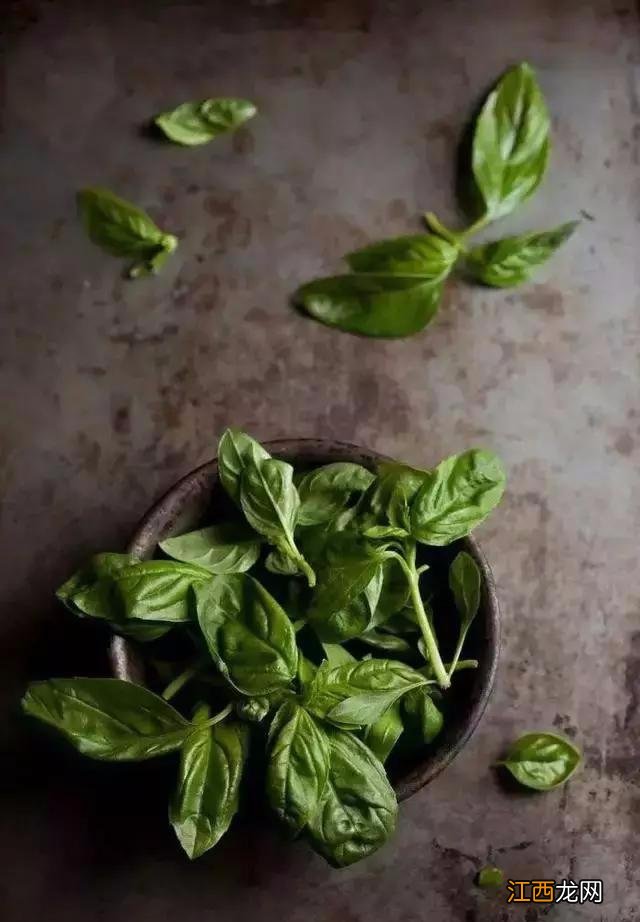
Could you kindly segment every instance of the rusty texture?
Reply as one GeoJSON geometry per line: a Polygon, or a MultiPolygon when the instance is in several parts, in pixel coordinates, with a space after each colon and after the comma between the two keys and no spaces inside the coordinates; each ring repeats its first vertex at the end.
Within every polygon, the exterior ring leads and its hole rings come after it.
{"type": "Polygon", "coordinates": [[[7,922],[122,922],[171,918],[306,922],[542,920],[637,921],[639,897],[640,599],[637,585],[640,306],[638,302],[640,102],[637,10],[628,0],[381,2],[370,0],[157,3],[13,1],[4,5],[0,172],[0,246],[2,253],[0,472],[2,750],[10,777],[3,787],[1,916],[7,922]],[[504,620],[504,643],[498,685],[480,729],[461,755],[431,786],[404,805],[394,843],[360,866],[340,873],[267,827],[242,822],[216,853],[190,866],[181,856],[165,821],[165,767],[116,768],[84,762],[24,726],[15,702],[29,676],[104,670],[104,638],[62,616],[51,601],[53,588],[91,551],[123,546],[141,512],[178,477],[213,455],[217,435],[231,422],[262,438],[305,437],[338,438],[424,465],[476,443],[495,449],[506,461],[511,482],[502,508],[478,534],[497,578],[504,620]],[[546,226],[582,215],[578,234],[532,284],[504,293],[454,283],[431,330],[404,342],[362,341],[322,327],[289,309],[286,298],[300,281],[339,268],[340,254],[368,240],[415,231],[426,208],[457,221],[453,184],[457,139],[480,93],[503,68],[523,58],[535,64],[555,120],[550,178],[531,204],[503,223],[504,232],[546,226]],[[119,278],[119,264],[86,241],[75,217],[74,194],[81,185],[98,182],[138,202],[182,242],[160,277],[131,284],[119,278]],[[575,738],[586,750],[586,766],[566,789],[536,797],[503,789],[490,766],[513,736],[526,729],[555,727],[575,738]],[[255,100],[262,114],[235,136],[193,151],[161,144],[141,129],[149,116],[185,98],[236,93],[255,100]],[[514,878],[602,878],[603,906],[515,906],[473,887],[473,874],[489,858],[514,878]]]}

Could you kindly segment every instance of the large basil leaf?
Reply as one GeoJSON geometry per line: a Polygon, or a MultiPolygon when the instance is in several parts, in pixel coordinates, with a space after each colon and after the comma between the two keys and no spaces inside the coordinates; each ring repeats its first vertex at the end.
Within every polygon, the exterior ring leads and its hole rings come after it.
{"type": "Polygon", "coordinates": [[[74,678],[31,683],[22,701],[22,706],[26,713],[39,719],[63,733],[75,748],[85,755],[102,760],[144,760],[179,749],[189,734],[192,726],[170,704],[144,687],[116,679],[74,678]]]}
{"type": "Polygon", "coordinates": [[[194,102],[186,102],[171,110],[163,113],[155,118],[155,123],[168,138],[176,143],[187,146],[196,146],[207,143],[221,134],[232,131],[256,114],[257,109],[251,102],[242,99],[226,98],[217,98],[194,102]]]}
{"type": "Polygon", "coordinates": [[[137,260],[128,274],[133,277],[157,271],[165,260],[178,246],[177,238],[160,230],[145,212],[103,188],[84,188],[77,196],[78,206],[88,235],[92,241],[115,256],[137,260]]]}
{"type": "Polygon", "coordinates": [[[330,745],[330,771],[325,793],[320,807],[308,824],[307,831],[311,845],[335,867],[349,866],[375,852],[394,832],[397,812],[397,800],[381,763],[366,745],[350,733],[330,728],[325,729],[330,745]]]}
{"type": "Polygon", "coordinates": [[[329,742],[324,731],[309,712],[292,700],[284,704],[276,714],[269,733],[269,754],[266,783],[268,800],[277,815],[297,832],[302,829],[317,811],[326,788],[329,770],[329,742]]]}
{"type": "Polygon", "coordinates": [[[253,532],[234,523],[215,525],[164,540],[158,546],[169,556],[180,561],[194,563],[216,574],[220,574],[247,571],[254,565],[260,554],[260,538],[253,532]]]}
{"type": "Polygon", "coordinates": [[[300,508],[297,521],[299,525],[307,526],[321,524],[330,520],[347,505],[353,494],[363,492],[374,481],[374,475],[361,465],[345,462],[336,462],[311,471],[303,476],[298,485],[298,491],[300,498],[300,508]]]}
{"type": "Polygon", "coordinates": [[[477,187],[484,204],[485,219],[494,220],[508,214],[534,192],[542,180],[546,169],[549,149],[549,118],[544,100],[533,71],[528,64],[523,63],[507,72],[487,98],[476,123],[472,149],[472,168],[477,187]]]}
{"type": "Polygon", "coordinates": [[[342,728],[350,729],[375,723],[386,710],[408,691],[426,684],[425,678],[415,670],[397,661],[381,659],[370,659],[332,667],[326,662],[321,664],[307,693],[305,701],[306,706],[312,713],[342,728]]]}
{"type": "Polygon", "coordinates": [[[315,280],[300,287],[294,297],[295,303],[320,322],[350,332],[366,336],[395,338],[413,335],[423,329],[435,316],[441,299],[443,284],[441,280],[421,280],[419,276],[362,273],[315,280]]]}
{"type": "Polygon", "coordinates": [[[486,518],[501,499],[505,485],[505,474],[501,463],[497,456],[485,451],[474,449],[464,453],[448,458],[427,474],[422,485],[411,506],[411,532],[416,539],[427,544],[439,546],[446,545],[466,535],[486,518]]]}
{"type": "Polygon", "coordinates": [[[397,275],[415,276],[424,281],[428,280],[441,279],[449,273],[455,263],[459,253],[458,247],[439,236],[431,234],[421,234],[395,238],[375,243],[348,254],[345,258],[354,273],[387,273],[397,275]]]}
{"type": "Polygon", "coordinates": [[[426,687],[412,689],[402,700],[401,705],[406,735],[406,742],[411,746],[418,747],[424,744],[429,744],[438,736],[442,729],[444,720],[442,714],[434,702],[430,692],[426,687]]]}
{"type": "Polygon", "coordinates": [[[383,764],[389,756],[402,733],[404,728],[400,708],[400,702],[396,702],[381,715],[376,722],[367,727],[364,738],[366,744],[383,764]]]}
{"type": "Polygon", "coordinates": [[[531,732],[523,735],[512,744],[504,761],[497,764],[504,766],[518,782],[527,787],[541,791],[546,791],[565,783],[577,768],[581,760],[581,753],[570,741],[556,734],[545,732],[531,732]]]}
{"type": "Polygon", "coordinates": [[[323,642],[338,643],[359,635],[370,625],[376,608],[382,587],[382,553],[347,534],[338,534],[333,537],[325,564],[320,571],[318,584],[310,606],[308,618],[323,642]]]}
{"type": "Polygon", "coordinates": [[[515,237],[505,238],[473,249],[469,255],[469,265],[476,278],[488,285],[496,287],[510,287],[518,285],[529,279],[533,270],[544,263],[572,234],[578,224],[577,220],[563,224],[550,231],[531,233],[515,237]]]}
{"type": "Polygon", "coordinates": [[[197,727],[198,720],[205,721],[209,716],[209,708],[203,707],[194,719],[196,726],[182,747],[177,787],[170,806],[169,816],[179,841],[190,859],[197,858],[213,847],[228,829],[238,807],[240,785],[249,742],[249,728],[238,723],[218,723],[212,726],[197,727]]]}
{"type": "Polygon", "coordinates": [[[184,622],[192,619],[190,596],[190,588],[212,581],[213,577],[210,571],[196,565],[174,561],[153,560],[138,562],[120,570],[114,578],[124,609],[126,619],[132,619],[173,622],[184,622]]]}
{"type": "Polygon", "coordinates": [[[240,506],[240,489],[242,473],[248,465],[271,458],[258,442],[245,433],[233,428],[228,428],[221,437],[218,448],[218,457],[219,477],[224,488],[231,498],[240,506]]]}
{"type": "Polygon", "coordinates": [[[219,576],[207,584],[202,584],[195,589],[197,617],[211,655],[219,670],[238,691],[251,696],[261,696],[287,686],[296,676],[298,660],[295,632],[287,615],[273,597],[254,579],[246,574],[219,576]]]}

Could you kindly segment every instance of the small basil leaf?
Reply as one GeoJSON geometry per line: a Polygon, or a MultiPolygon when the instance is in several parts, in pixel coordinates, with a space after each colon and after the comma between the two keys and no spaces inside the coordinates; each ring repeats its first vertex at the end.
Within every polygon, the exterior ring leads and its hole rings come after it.
{"type": "Polygon", "coordinates": [[[398,560],[391,558],[384,561],[383,566],[383,579],[382,586],[372,621],[372,627],[382,626],[386,627],[387,621],[403,610],[409,599],[409,587],[406,577],[398,560]]]}
{"type": "Polygon", "coordinates": [[[366,336],[395,338],[413,335],[423,329],[435,317],[442,295],[442,280],[426,280],[404,275],[379,275],[362,273],[318,279],[300,287],[294,296],[295,303],[320,322],[350,332],[366,336]]]}
{"type": "Polygon", "coordinates": [[[352,271],[358,273],[387,273],[397,275],[417,276],[423,280],[440,279],[448,274],[455,263],[459,253],[458,247],[438,236],[427,234],[421,234],[390,239],[370,245],[347,255],[346,259],[352,271]]]}
{"type": "Polygon", "coordinates": [[[163,113],[155,118],[155,123],[168,138],[176,143],[187,146],[198,146],[209,142],[219,135],[234,130],[257,113],[256,107],[248,100],[228,98],[219,98],[195,102],[186,102],[171,110],[163,113]]]}
{"type": "Polygon", "coordinates": [[[449,569],[449,584],[462,625],[466,629],[474,619],[479,609],[481,588],[481,575],[478,567],[474,560],[468,553],[463,551],[456,556],[449,569]]]}
{"type": "Polygon", "coordinates": [[[199,857],[214,846],[228,829],[238,807],[240,784],[247,753],[249,736],[248,729],[240,724],[223,722],[211,726],[195,727],[182,747],[177,788],[170,807],[170,821],[185,852],[192,859],[199,857]]]}
{"type": "Polygon", "coordinates": [[[221,437],[218,448],[218,460],[219,476],[224,489],[235,502],[240,506],[240,488],[242,473],[248,464],[256,464],[260,461],[269,459],[270,455],[266,452],[258,442],[245,433],[233,428],[228,428],[221,437]]]}
{"type": "Polygon", "coordinates": [[[374,475],[361,465],[345,462],[337,462],[311,471],[303,476],[298,485],[298,490],[301,502],[298,518],[298,525],[307,526],[321,524],[330,520],[346,506],[353,494],[363,492],[374,481],[374,475]]]}
{"type": "Polygon", "coordinates": [[[504,881],[504,873],[500,868],[493,866],[486,866],[479,870],[476,879],[477,885],[482,888],[487,888],[500,887],[504,881]]]}
{"type": "Polygon", "coordinates": [[[346,648],[339,644],[329,643],[323,643],[322,646],[328,664],[332,667],[356,662],[356,659],[346,648]]]}
{"type": "Polygon", "coordinates": [[[364,536],[374,540],[392,538],[396,538],[403,539],[409,536],[409,532],[403,528],[391,525],[385,525],[381,526],[371,526],[363,531],[364,536]]]}
{"type": "Polygon", "coordinates": [[[219,574],[248,571],[256,562],[260,553],[260,538],[254,533],[234,523],[211,526],[178,536],[169,538],[159,543],[159,547],[169,556],[177,560],[196,564],[215,574],[219,574]]]}
{"type": "Polygon", "coordinates": [[[385,710],[410,690],[425,684],[426,680],[421,674],[400,662],[381,659],[371,659],[332,667],[326,662],[321,665],[307,693],[306,706],[313,713],[340,727],[350,729],[375,723],[385,710]]]}
{"type": "Polygon", "coordinates": [[[330,767],[326,790],[318,811],[309,822],[307,831],[311,845],[335,867],[349,866],[375,852],[393,834],[397,813],[397,800],[382,765],[369,748],[352,734],[326,727],[325,731],[330,743],[330,767]]]}
{"type": "Polygon", "coordinates": [[[381,522],[389,522],[391,526],[410,531],[410,507],[428,473],[394,462],[383,462],[378,467],[378,478],[363,499],[363,505],[381,522]]]}
{"type": "Polygon", "coordinates": [[[404,723],[409,741],[414,745],[418,746],[431,743],[441,732],[443,725],[443,715],[435,704],[429,691],[425,688],[416,688],[408,693],[402,700],[402,711],[404,718],[404,723]]]}
{"type": "Polygon", "coordinates": [[[174,561],[152,560],[131,564],[117,573],[114,580],[123,604],[125,617],[129,619],[174,622],[191,621],[190,588],[213,580],[213,574],[200,566],[174,561]]]}
{"type": "Polygon", "coordinates": [[[522,736],[512,744],[504,761],[498,764],[503,765],[521,785],[540,791],[546,791],[565,783],[576,770],[581,760],[581,753],[570,741],[556,734],[547,732],[532,732],[522,736]]]}
{"type": "Polygon", "coordinates": [[[195,588],[197,617],[211,655],[219,670],[238,691],[249,696],[263,696],[288,685],[296,676],[298,660],[295,632],[287,615],[273,597],[254,579],[246,574],[233,574],[219,577],[195,588]]]}
{"type": "Polygon", "coordinates": [[[192,726],[170,704],[144,687],[115,679],[75,678],[31,683],[22,701],[24,711],[59,730],[78,751],[93,758],[104,760],[144,760],[179,749],[189,734],[192,726]]]}
{"type": "Polygon", "coordinates": [[[411,506],[411,532],[416,539],[430,545],[443,546],[463,537],[484,520],[501,499],[505,485],[505,475],[500,459],[488,452],[475,449],[448,458],[427,474],[422,485],[411,506]]]}
{"type": "Polygon", "coordinates": [[[396,702],[373,724],[368,727],[364,735],[364,742],[383,764],[389,756],[402,733],[404,728],[400,710],[400,703],[396,702]]]}
{"type": "Polygon", "coordinates": [[[544,263],[572,234],[579,223],[573,220],[550,231],[531,233],[515,237],[505,238],[473,249],[469,255],[469,265],[475,277],[487,285],[498,287],[510,287],[518,285],[529,279],[533,270],[544,263]]]}
{"type": "Polygon", "coordinates": [[[276,714],[269,735],[269,754],[266,783],[268,800],[277,815],[295,831],[300,831],[317,811],[326,788],[329,770],[329,743],[324,731],[307,711],[292,700],[284,704],[276,714]]]}
{"type": "Polygon", "coordinates": [[[92,241],[115,256],[141,260],[141,268],[145,263],[150,271],[155,267],[149,264],[160,252],[171,253],[177,246],[177,239],[172,235],[163,233],[145,212],[128,202],[118,197],[106,189],[96,187],[83,189],[77,196],[79,210],[87,233],[92,241]]]}
{"type": "Polygon", "coordinates": [[[528,64],[523,63],[507,72],[487,98],[476,123],[472,149],[472,168],[477,187],[484,204],[485,218],[495,220],[507,214],[532,195],[542,180],[547,166],[549,147],[549,118],[543,97],[532,69],[528,64]]]}
{"type": "Polygon", "coordinates": [[[310,685],[317,671],[317,667],[299,651],[298,662],[298,667],[297,674],[300,687],[303,691],[310,685]]]}
{"type": "Polygon", "coordinates": [[[299,563],[283,550],[275,549],[268,554],[265,560],[265,566],[268,571],[275,574],[287,576],[296,576],[300,574],[299,563]]]}
{"type": "Polygon", "coordinates": [[[405,654],[411,652],[414,648],[403,638],[376,628],[371,628],[361,634],[358,639],[369,646],[390,653],[405,654]]]}
{"type": "Polygon", "coordinates": [[[240,699],[234,703],[234,710],[238,717],[251,723],[260,723],[266,716],[269,712],[271,705],[270,699],[266,697],[254,697],[252,698],[244,698],[240,699]]]}

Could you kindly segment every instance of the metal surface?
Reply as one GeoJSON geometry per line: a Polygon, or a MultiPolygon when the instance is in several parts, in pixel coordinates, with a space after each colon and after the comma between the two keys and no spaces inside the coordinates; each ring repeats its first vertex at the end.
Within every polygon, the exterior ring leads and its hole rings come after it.
{"type": "Polygon", "coordinates": [[[122,922],[168,918],[323,922],[386,919],[478,922],[544,919],[638,920],[640,677],[637,564],[640,525],[638,367],[640,332],[638,289],[640,117],[637,13],[628,0],[392,2],[130,3],[27,1],[3,6],[4,70],[0,159],[0,244],[2,251],[0,495],[2,559],[0,639],[5,781],[0,841],[3,875],[0,915],[7,922],[122,922]],[[51,592],[90,551],[122,546],[143,510],[182,474],[213,454],[217,435],[231,422],[265,439],[292,435],[344,439],[423,465],[476,443],[500,452],[509,470],[509,495],[479,536],[497,578],[505,622],[499,682],[480,730],[448,770],[402,808],[398,833],[391,844],[359,867],[336,873],[298,843],[285,843],[271,829],[240,825],[213,855],[191,865],[182,858],[166,823],[164,768],[158,763],[117,769],[88,762],[36,734],[19,717],[16,701],[29,676],[105,669],[101,635],[60,615],[51,592]],[[533,283],[502,293],[454,283],[431,330],[403,342],[365,342],[324,328],[290,310],[286,298],[299,281],[339,268],[340,254],[367,240],[416,230],[422,209],[454,221],[453,168],[457,139],[479,93],[506,66],[525,57],[536,66],[555,120],[551,172],[538,196],[500,230],[546,227],[584,213],[580,231],[533,283]],[[119,278],[119,264],[86,241],[75,217],[74,192],[97,181],[134,200],[181,237],[181,246],[159,278],[129,284],[119,278]],[[586,765],[566,789],[535,797],[503,790],[490,766],[519,731],[551,726],[573,735],[585,747],[586,765]],[[256,100],[262,114],[235,136],[194,151],[163,145],[139,130],[149,116],[185,98],[234,93],[256,100]],[[473,873],[490,857],[512,878],[603,878],[604,905],[515,905],[473,888],[473,873]]]}

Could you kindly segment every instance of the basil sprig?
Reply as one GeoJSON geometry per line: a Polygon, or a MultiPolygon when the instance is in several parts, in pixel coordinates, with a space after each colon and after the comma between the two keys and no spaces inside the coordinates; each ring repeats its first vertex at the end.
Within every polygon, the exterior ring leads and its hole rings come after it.
{"type": "Polygon", "coordinates": [[[420,331],[432,321],[438,309],[447,277],[460,261],[477,280],[495,287],[510,287],[525,282],[536,268],[544,263],[573,232],[577,222],[570,222],[555,229],[500,240],[468,250],[468,240],[487,225],[507,215],[533,195],[545,176],[550,150],[550,122],[544,98],[531,67],[524,62],[505,73],[487,97],[474,126],[469,173],[476,208],[472,225],[462,231],[450,231],[432,212],[424,215],[430,234],[407,236],[378,242],[345,257],[351,273],[314,280],[298,288],[293,301],[319,322],[353,333],[376,337],[407,337],[420,331]]]}

